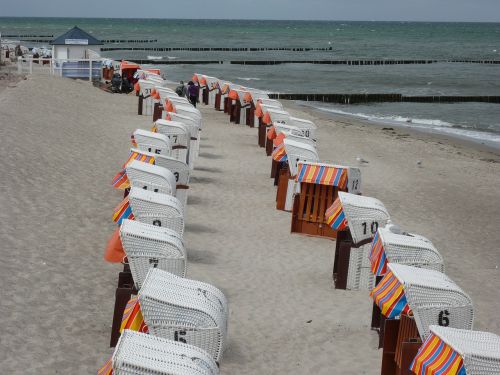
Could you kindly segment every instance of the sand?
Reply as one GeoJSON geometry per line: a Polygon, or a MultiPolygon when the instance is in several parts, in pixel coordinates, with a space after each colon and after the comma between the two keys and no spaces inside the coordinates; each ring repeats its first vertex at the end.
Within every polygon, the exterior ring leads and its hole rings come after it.
{"type": "MultiPolygon", "coordinates": [[[[107,94],[84,82],[34,76],[0,93],[1,176],[0,219],[2,301],[0,305],[3,327],[0,337],[0,372],[16,374],[94,373],[113,351],[108,346],[117,275],[121,267],[103,262],[103,247],[115,227],[110,212],[120,200],[120,192],[111,189],[110,181],[128,155],[130,133],[137,128],[150,128],[150,118],[136,116],[136,97],[107,94]]],[[[336,291],[331,280],[334,241],[290,235],[290,214],[274,210],[275,189],[269,176],[271,162],[257,146],[256,129],[229,124],[226,115],[201,106],[204,122],[200,155],[192,175],[185,238],[188,254],[188,277],[209,282],[221,288],[230,301],[229,346],[221,365],[221,374],[379,374],[381,353],[377,348],[377,334],[369,329],[371,302],[366,291],[336,291]]],[[[387,131],[355,120],[342,118],[335,120],[293,107],[296,116],[313,119],[318,126],[318,149],[321,159],[354,166],[358,155],[370,162],[362,168],[364,194],[382,199],[397,224],[431,239],[445,257],[447,273],[474,298],[476,312],[475,328],[500,333],[499,268],[500,167],[498,155],[403,131],[387,131]]]]}

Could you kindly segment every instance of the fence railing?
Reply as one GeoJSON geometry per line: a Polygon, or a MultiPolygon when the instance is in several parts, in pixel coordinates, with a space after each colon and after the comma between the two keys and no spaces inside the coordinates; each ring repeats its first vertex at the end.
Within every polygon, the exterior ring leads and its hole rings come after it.
{"type": "Polygon", "coordinates": [[[48,74],[56,76],[74,78],[87,79],[90,81],[102,79],[102,58],[80,59],[65,59],[43,58],[34,58],[30,56],[28,57],[18,57],[18,74],[48,74]]]}

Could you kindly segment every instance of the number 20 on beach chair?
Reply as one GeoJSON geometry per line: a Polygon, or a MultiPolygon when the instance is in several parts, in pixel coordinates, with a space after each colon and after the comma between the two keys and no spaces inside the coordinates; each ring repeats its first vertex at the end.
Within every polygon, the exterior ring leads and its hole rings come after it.
{"type": "Polygon", "coordinates": [[[326,222],[333,230],[337,232],[333,273],[335,288],[342,289],[356,290],[362,288],[372,289],[374,280],[368,257],[372,240],[378,228],[386,225],[389,221],[390,217],[384,205],[378,199],[339,191],[338,197],[325,213],[326,222]]]}
{"type": "Polygon", "coordinates": [[[321,237],[336,238],[337,232],[326,223],[325,214],[326,210],[330,207],[338,196],[339,191],[348,191],[354,194],[359,194],[361,187],[361,174],[360,169],[328,164],[308,162],[298,162],[298,172],[295,180],[300,186],[300,192],[294,196],[291,225],[291,232],[321,237]]]}
{"type": "Polygon", "coordinates": [[[389,263],[387,273],[371,293],[373,300],[379,307],[384,317],[383,326],[381,375],[413,374],[409,369],[411,363],[422,343],[430,335],[430,326],[437,325],[468,330],[472,329],[474,314],[473,304],[469,296],[449,278],[444,274],[438,271],[398,264],[389,263]]]}

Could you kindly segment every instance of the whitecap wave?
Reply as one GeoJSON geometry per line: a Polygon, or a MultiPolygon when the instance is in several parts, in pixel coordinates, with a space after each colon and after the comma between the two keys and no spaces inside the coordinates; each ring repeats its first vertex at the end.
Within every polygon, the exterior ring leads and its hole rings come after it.
{"type": "Polygon", "coordinates": [[[237,79],[245,81],[258,81],[262,80],[260,78],[252,77],[236,77],[237,79]]]}
{"type": "Polygon", "coordinates": [[[147,58],[149,60],[162,60],[163,58],[163,56],[154,56],[148,55],[147,58]]]}

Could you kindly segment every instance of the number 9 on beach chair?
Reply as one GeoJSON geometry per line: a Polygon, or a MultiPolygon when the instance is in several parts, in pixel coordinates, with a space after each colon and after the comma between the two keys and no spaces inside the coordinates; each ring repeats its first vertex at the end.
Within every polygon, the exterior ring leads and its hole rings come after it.
{"type": "Polygon", "coordinates": [[[431,325],[438,325],[448,327],[472,330],[474,314],[473,305],[470,297],[449,278],[444,274],[438,271],[419,268],[398,264],[389,263],[387,273],[371,293],[373,300],[379,307],[384,317],[381,344],[383,349],[381,374],[386,375],[399,374],[408,368],[423,340],[429,336],[431,325]]]}
{"type": "Polygon", "coordinates": [[[172,150],[170,139],[166,135],[155,132],[148,131],[140,129],[138,129],[131,135],[131,142],[133,146],[142,150],[157,154],[168,156],[171,154],[172,150]]]}
{"type": "Polygon", "coordinates": [[[222,356],[226,343],[228,310],[227,301],[223,293],[212,285],[193,280],[180,278],[170,273],[157,269],[150,269],[148,274],[138,295],[139,302],[144,319],[150,333],[157,336],[197,346],[208,352],[218,363],[222,356]]]}
{"type": "Polygon", "coordinates": [[[321,163],[305,162],[298,162],[298,171],[295,180],[300,185],[299,193],[294,196],[294,202],[292,211],[291,232],[322,237],[335,238],[337,234],[326,222],[325,215],[326,211],[333,203],[337,197],[339,191],[348,191],[355,194],[359,192],[361,185],[361,173],[359,169],[342,166],[321,163]],[[348,189],[352,186],[356,187],[356,189],[348,189]]]}
{"type": "MultiPolygon", "coordinates": [[[[123,374],[146,375],[218,375],[219,371],[216,363],[210,355],[200,348],[190,345],[126,329],[123,332],[113,354],[111,361],[112,368],[115,375],[123,374]]],[[[98,373],[98,375],[104,375],[107,373],[98,373]]]]}
{"type": "Polygon", "coordinates": [[[373,286],[374,279],[368,258],[372,240],[379,227],[385,226],[388,222],[390,217],[384,205],[378,199],[339,191],[338,197],[325,213],[326,222],[337,234],[335,248],[335,255],[333,271],[333,277],[336,289],[342,289],[357,290],[361,288],[370,290],[373,286]]]}
{"type": "Polygon", "coordinates": [[[434,325],[430,327],[430,334],[422,345],[417,354],[410,367],[412,374],[421,375],[443,374],[456,375],[492,375],[500,373],[500,336],[487,332],[473,331],[461,329],[449,328],[434,325]]]}

